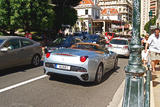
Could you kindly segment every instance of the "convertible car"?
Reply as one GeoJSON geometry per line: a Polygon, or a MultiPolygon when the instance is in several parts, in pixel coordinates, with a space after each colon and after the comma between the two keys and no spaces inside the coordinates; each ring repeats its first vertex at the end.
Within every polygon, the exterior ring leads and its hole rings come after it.
{"type": "Polygon", "coordinates": [[[77,78],[82,81],[87,82],[93,82],[93,81],[98,84],[101,83],[103,75],[108,71],[117,67],[118,59],[117,54],[113,52],[106,50],[108,49],[103,49],[100,45],[91,43],[78,43],[76,44],[71,46],[71,48],[66,48],[58,49],[46,54],[44,62],[44,72],[48,75],[52,76],[55,74],[59,74],[76,77],[77,78]]]}

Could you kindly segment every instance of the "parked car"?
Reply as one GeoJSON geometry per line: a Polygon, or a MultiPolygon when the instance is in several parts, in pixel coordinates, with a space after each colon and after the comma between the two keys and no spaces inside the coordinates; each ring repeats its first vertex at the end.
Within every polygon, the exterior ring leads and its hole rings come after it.
{"type": "Polygon", "coordinates": [[[46,54],[44,61],[44,69],[46,74],[52,76],[55,74],[59,74],[63,75],[72,76],[77,78],[82,81],[86,82],[90,82],[93,81],[96,83],[100,83],[102,80],[102,78],[105,73],[106,72],[112,69],[115,69],[117,66],[118,61],[117,54],[101,47],[100,45],[91,43],[76,43],[74,46],[73,44],[71,48],[65,48],[56,50],[46,54]]]}
{"type": "Polygon", "coordinates": [[[82,41],[80,39],[76,39],[76,38],[72,36],[68,36],[66,37],[60,37],[56,39],[53,41],[49,42],[47,46],[45,48],[45,53],[52,51],[59,48],[67,48],[72,47],[70,46],[76,43],[82,41]]]}
{"type": "Polygon", "coordinates": [[[87,32],[76,32],[74,33],[73,34],[74,38],[78,38],[82,40],[84,40],[84,39],[87,37],[85,36],[90,34],[87,32]]]}
{"type": "Polygon", "coordinates": [[[0,36],[0,70],[4,69],[21,65],[31,64],[35,66],[38,66],[40,63],[41,58],[42,54],[42,50],[40,44],[41,43],[39,43],[27,38],[14,36],[0,36]]]}
{"type": "Polygon", "coordinates": [[[125,56],[128,57],[129,56],[129,52],[128,45],[129,47],[129,42],[127,38],[123,38],[117,37],[118,38],[113,38],[110,42],[108,46],[108,50],[116,53],[119,55],[125,56]]]}
{"type": "Polygon", "coordinates": [[[86,35],[84,40],[83,41],[83,42],[92,43],[99,43],[100,38],[101,37],[97,35],[93,35],[87,34],[89,35],[86,35]]]}

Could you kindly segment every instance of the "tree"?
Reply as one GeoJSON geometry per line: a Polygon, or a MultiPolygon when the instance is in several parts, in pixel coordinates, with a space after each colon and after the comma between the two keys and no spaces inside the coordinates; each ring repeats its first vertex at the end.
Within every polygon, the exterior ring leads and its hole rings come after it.
{"type": "Polygon", "coordinates": [[[56,22],[55,20],[56,25],[55,29],[57,33],[61,28],[62,30],[62,26],[63,24],[65,25],[69,25],[73,26],[76,22],[78,18],[77,15],[77,11],[72,7],[78,5],[81,0],[52,0],[52,3],[55,4],[55,8],[54,6],[56,17],[56,22]]]}
{"type": "Polygon", "coordinates": [[[57,33],[59,30],[60,29],[62,29],[62,25],[69,25],[73,26],[76,22],[78,18],[77,17],[77,12],[74,8],[70,7],[55,7],[54,10],[55,8],[56,17],[55,15],[56,19],[55,23],[56,25],[54,29],[55,29],[57,33]]]}
{"type": "Polygon", "coordinates": [[[22,26],[24,30],[29,32],[30,30],[37,31],[45,31],[53,28],[55,16],[53,15],[55,15],[53,9],[53,7],[49,5],[48,4],[48,0],[22,0],[23,2],[21,4],[21,8],[20,6],[19,12],[21,15],[21,19],[23,20],[21,20],[23,25],[22,26]]]}
{"type": "Polygon", "coordinates": [[[35,31],[44,31],[44,29],[49,29],[53,28],[54,22],[54,14],[53,7],[49,5],[48,4],[48,0],[0,0],[0,31],[6,33],[6,35],[9,31],[10,35],[13,34],[14,34],[15,31],[20,28],[24,29],[24,30],[29,32],[34,30],[35,31]]]}
{"type": "Polygon", "coordinates": [[[156,18],[156,16],[150,20],[145,24],[144,29],[148,34],[150,30],[150,28],[151,25],[155,25],[156,23],[157,16],[156,18]]]}
{"type": "Polygon", "coordinates": [[[69,7],[72,7],[78,5],[80,1],[83,1],[81,0],[51,0],[53,4],[54,4],[58,7],[67,7],[65,6],[69,7]]]}
{"type": "Polygon", "coordinates": [[[11,4],[10,0],[0,0],[0,31],[4,33],[5,34],[7,34],[7,31],[10,31],[12,34],[15,29],[16,29],[15,26],[14,22],[12,21],[13,17],[13,13],[14,14],[12,9],[11,8],[12,2],[11,4]]]}

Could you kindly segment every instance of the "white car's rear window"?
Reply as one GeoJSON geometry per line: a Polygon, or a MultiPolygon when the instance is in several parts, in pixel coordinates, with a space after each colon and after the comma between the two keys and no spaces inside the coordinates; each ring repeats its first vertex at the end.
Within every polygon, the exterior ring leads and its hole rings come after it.
{"type": "Polygon", "coordinates": [[[109,42],[112,44],[127,45],[128,43],[128,41],[127,40],[117,39],[113,39],[109,42]]]}

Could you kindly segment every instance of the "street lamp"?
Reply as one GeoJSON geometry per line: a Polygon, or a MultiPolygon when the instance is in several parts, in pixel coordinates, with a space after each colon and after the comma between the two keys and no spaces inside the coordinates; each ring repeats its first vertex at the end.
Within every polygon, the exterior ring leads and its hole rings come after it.
{"type": "Polygon", "coordinates": [[[152,10],[150,10],[149,13],[149,36],[151,33],[151,28],[150,30],[152,16],[152,10]]]}
{"type": "Polygon", "coordinates": [[[133,22],[132,37],[129,48],[130,52],[130,56],[129,59],[128,64],[125,68],[126,75],[125,82],[125,87],[123,101],[123,107],[144,107],[144,78],[143,76],[145,72],[146,72],[144,67],[142,66],[141,53],[142,45],[141,47],[140,32],[140,16],[141,16],[140,12],[141,0],[133,0],[133,22]]]}

